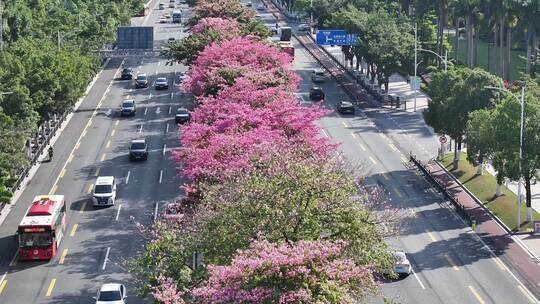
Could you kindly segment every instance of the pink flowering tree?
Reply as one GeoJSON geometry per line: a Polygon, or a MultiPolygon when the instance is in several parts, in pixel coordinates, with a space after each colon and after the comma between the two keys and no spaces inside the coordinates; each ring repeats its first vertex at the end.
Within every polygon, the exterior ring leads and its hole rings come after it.
{"type": "Polygon", "coordinates": [[[358,265],[352,260],[343,256],[348,243],[341,241],[332,242],[324,241],[300,241],[292,243],[273,244],[267,241],[254,241],[247,250],[239,250],[234,257],[230,265],[224,266],[209,265],[208,269],[210,276],[205,285],[192,291],[193,296],[202,303],[305,303],[334,303],[338,304],[355,303],[367,295],[375,292],[376,286],[371,274],[372,268],[358,265]]]}
{"type": "Polygon", "coordinates": [[[241,23],[245,23],[254,18],[254,12],[248,8],[244,7],[239,0],[199,0],[193,11],[193,15],[188,23],[192,26],[196,24],[202,19],[208,17],[216,17],[230,19],[234,19],[241,23]]]}
{"type": "Polygon", "coordinates": [[[192,34],[204,34],[211,31],[216,32],[221,34],[230,33],[236,36],[239,34],[239,25],[237,21],[233,19],[229,19],[216,17],[207,17],[202,19],[194,26],[193,26],[191,30],[192,34]]]}
{"type": "Polygon", "coordinates": [[[225,87],[233,85],[238,78],[247,78],[262,88],[281,85],[283,89],[291,91],[297,88],[299,78],[296,74],[289,70],[290,62],[288,55],[280,51],[276,48],[263,42],[243,37],[212,44],[202,51],[188,72],[189,79],[183,83],[182,88],[186,91],[192,92],[195,96],[206,95],[216,95],[225,87]]]}

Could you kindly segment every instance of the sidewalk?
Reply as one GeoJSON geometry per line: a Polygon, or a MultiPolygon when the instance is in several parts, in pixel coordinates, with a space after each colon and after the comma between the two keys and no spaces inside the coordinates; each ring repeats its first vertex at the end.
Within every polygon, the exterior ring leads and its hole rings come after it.
{"type": "MultiPolygon", "coordinates": [[[[410,112],[414,112],[414,100],[415,92],[411,89],[410,85],[402,75],[396,73],[390,77],[388,95],[399,96],[401,101],[406,101],[406,104],[401,103],[400,109],[410,112]]],[[[365,78],[365,74],[360,74],[360,71],[356,69],[356,61],[353,59],[353,66],[344,60],[344,56],[339,46],[322,46],[322,48],[338,62],[340,63],[341,67],[346,69],[353,75],[357,74],[361,77],[365,78]]],[[[421,111],[427,108],[428,102],[428,96],[419,90],[416,94],[416,110],[421,111]]],[[[390,107],[390,103],[384,103],[382,107],[390,107]]],[[[361,63],[364,69],[366,69],[365,63],[361,63]]],[[[312,35],[313,39],[315,40],[315,35],[312,35]]],[[[359,79],[357,82],[361,82],[359,79]]]]}

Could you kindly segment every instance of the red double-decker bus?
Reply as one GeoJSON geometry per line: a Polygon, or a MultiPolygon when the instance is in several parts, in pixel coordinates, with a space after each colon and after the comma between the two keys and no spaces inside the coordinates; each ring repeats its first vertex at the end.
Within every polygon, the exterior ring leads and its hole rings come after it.
{"type": "Polygon", "coordinates": [[[49,260],[55,257],[59,245],[63,237],[66,226],[66,203],[63,195],[43,195],[35,197],[30,207],[18,226],[18,231],[19,247],[18,256],[19,260],[49,260]]]}

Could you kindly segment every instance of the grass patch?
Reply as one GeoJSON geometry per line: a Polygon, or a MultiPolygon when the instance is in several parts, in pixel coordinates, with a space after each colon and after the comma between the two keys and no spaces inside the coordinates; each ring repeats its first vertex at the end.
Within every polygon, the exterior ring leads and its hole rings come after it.
{"type": "MultiPolygon", "coordinates": [[[[448,153],[441,162],[446,168],[450,172],[471,192],[494,214],[511,229],[515,230],[517,226],[517,217],[516,213],[517,205],[517,195],[505,186],[502,188],[503,196],[495,197],[497,183],[495,177],[485,170],[482,176],[476,176],[477,168],[466,160],[466,154],[462,152],[460,162],[457,170],[453,170],[453,153],[448,153]]],[[[526,215],[526,206],[524,201],[521,207],[521,216],[522,222],[521,231],[533,228],[533,223],[525,223],[526,215]]],[[[533,219],[540,219],[540,215],[533,208],[533,219]]]]}

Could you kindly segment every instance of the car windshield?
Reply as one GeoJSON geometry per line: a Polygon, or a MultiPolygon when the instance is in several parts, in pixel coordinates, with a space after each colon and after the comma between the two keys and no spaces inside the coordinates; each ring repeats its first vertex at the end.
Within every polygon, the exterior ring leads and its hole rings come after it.
{"type": "Polygon", "coordinates": [[[167,81],[166,78],[158,78],[157,81],[160,82],[166,82],[167,81]]]}
{"type": "Polygon", "coordinates": [[[19,236],[20,246],[26,247],[41,246],[50,246],[52,243],[52,241],[50,233],[21,233],[19,236]]]}
{"type": "Polygon", "coordinates": [[[324,76],[324,71],[318,70],[317,70],[313,72],[315,73],[313,74],[320,76],[324,76]]]}
{"type": "Polygon", "coordinates": [[[177,114],[189,114],[189,112],[185,109],[180,108],[180,109],[177,110],[177,114]]]}
{"type": "Polygon", "coordinates": [[[133,107],[133,102],[131,101],[124,101],[122,105],[122,107],[133,107]]]}
{"type": "Polygon", "coordinates": [[[98,194],[102,194],[111,193],[112,191],[112,186],[110,185],[96,185],[94,191],[94,193],[98,194]]]}
{"type": "Polygon", "coordinates": [[[146,80],[147,78],[147,76],[143,75],[139,75],[137,78],[137,80],[146,80]]]}
{"type": "Polygon", "coordinates": [[[127,68],[122,71],[125,73],[130,73],[133,71],[131,69],[127,68]]]}
{"type": "Polygon", "coordinates": [[[121,295],[119,291],[101,291],[97,300],[100,301],[118,301],[122,299],[121,295]]]}
{"type": "Polygon", "coordinates": [[[145,148],[145,143],[132,143],[131,145],[131,149],[134,150],[141,150],[145,148]]]}

